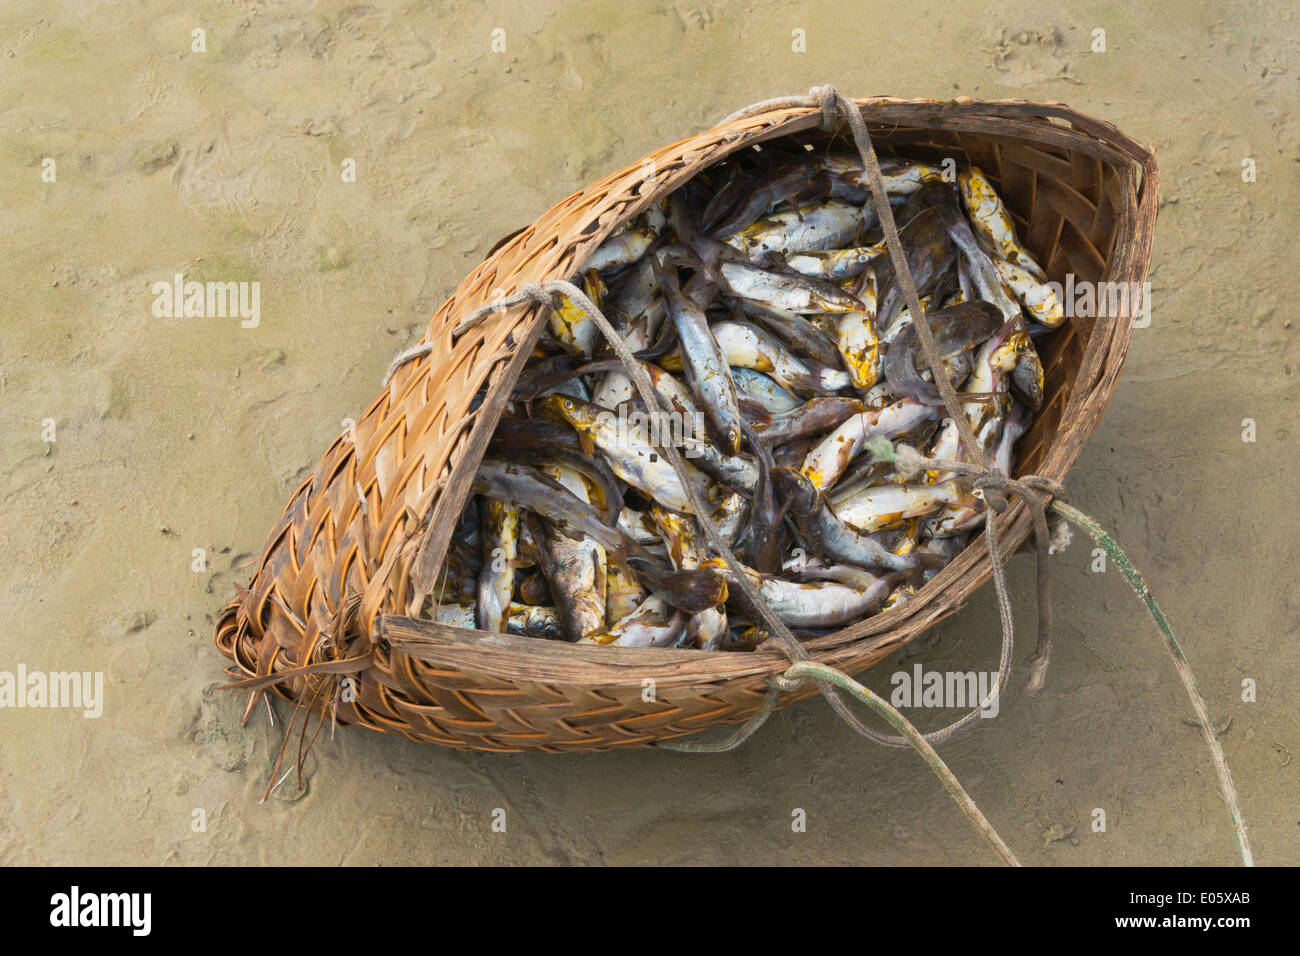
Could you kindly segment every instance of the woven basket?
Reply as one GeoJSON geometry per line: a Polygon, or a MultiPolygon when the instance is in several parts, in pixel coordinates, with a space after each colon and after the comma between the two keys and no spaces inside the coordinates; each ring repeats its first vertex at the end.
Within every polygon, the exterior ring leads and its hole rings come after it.
{"type": "MultiPolygon", "coordinates": [[[[497,246],[432,317],[425,338],[433,353],[402,365],[354,428],[333,443],[275,525],[251,584],[220,614],[214,640],[245,678],[298,670],[269,686],[278,694],[345,722],[465,750],[556,752],[638,747],[747,719],[767,694],[764,680],[789,666],[777,649],[738,653],[584,646],[455,628],[418,620],[419,582],[436,573],[501,409],[548,317],[545,308],[526,305],[502,311],[456,338],[451,331],[465,314],[528,283],[568,278],[611,230],[729,153],[778,137],[822,147],[831,135],[851,149],[845,126],[827,135],[816,108],[780,108],[731,122],[666,147],[570,197],[497,246]],[[471,411],[472,398],[486,386],[487,400],[471,411]]],[[[858,99],[879,152],[978,165],[993,180],[1017,222],[1019,236],[1054,280],[1144,282],[1158,202],[1154,155],[1111,125],[1054,103],[858,99]]],[[[1063,480],[1111,398],[1130,340],[1132,318],[1071,319],[1042,346],[1046,383],[1043,411],[1018,447],[1018,471],[1063,480]]],[[[806,645],[815,660],[855,674],[872,665],[957,609],[992,574],[985,543],[977,538],[910,601],[806,645]]],[[[1031,525],[1023,506],[1017,501],[1002,522],[1006,554],[1023,544],[1031,525]]],[[[810,684],[781,703],[815,692],[810,684]]]]}

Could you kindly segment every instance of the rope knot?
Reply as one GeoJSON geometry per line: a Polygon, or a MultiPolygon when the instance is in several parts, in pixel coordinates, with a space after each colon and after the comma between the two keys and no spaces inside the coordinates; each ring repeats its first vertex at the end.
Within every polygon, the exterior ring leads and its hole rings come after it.
{"type": "Polygon", "coordinates": [[[562,294],[560,289],[569,283],[550,282],[544,285],[532,281],[524,283],[519,293],[537,302],[554,311],[559,309],[562,304],[562,294]]]}
{"type": "Polygon", "coordinates": [[[982,493],[982,497],[988,506],[1000,515],[1010,506],[1006,495],[1009,490],[1015,490],[1015,482],[999,472],[990,471],[975,479],[973,486],[982,493]]]}
{"type": "Polygon", "coordinates": [[[832,131],[836,123],[836,112],[839,98],[837,92],[833,86],[829,84],[812,87],[809,92],[809,96],[822,111],[822,129],[827,132],[832,131]]]}

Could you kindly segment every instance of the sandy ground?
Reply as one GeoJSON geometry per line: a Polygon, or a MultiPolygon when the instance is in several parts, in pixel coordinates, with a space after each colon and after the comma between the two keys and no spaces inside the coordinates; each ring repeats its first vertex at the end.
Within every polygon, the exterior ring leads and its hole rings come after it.
{"type": "MultiPolygon", "coordinates": [[[[240,729],[241,699],[211,693],[224,663],[210,645],[211,624],[292,491],[348,417],[367,406],[393,353],[417,339],[429,314],[496,240],[591,180],[754,100],[830,81],[849,94],[1049,98],[1109,119],[1158,151],[1163,184],[1149,328],[1138,331],[1115,400],[1069,480],[1073,500],[1119,534],[1171,616],[1217,717],[1261,863],[1300,864],[1297,592],[1295,321],[1291,307],[1300,170],[1295,6],[1270,0],[1225,13],[1209,2],[884,4],[541,2],[207,3],[10,0],[0,13],[0,433],[1,668],[103,671],[106,699],[100,719],[56,709],[0,711],[0,862],[74,864],[603,862],[981,864],[994,860],[917,757],[860,742],[817,700],[781,713],[739,753],[698,757],[646,752],[571,757],[466,755],[348,728],[314,750],[305,795],[288,784],[259,806],[278,737],[264,717],[240,729]],[[236,319],[154,319],[150,284],[174,275],[262,283],[261,326],[243,330],[236,319]],[[1106,53],[1089,52],[1094,27],[1106,30],[1106,53]],[[507,832],[491,832],[493,808],[507,809],[507,832]],[[356,159],[357,183],[341,182],[340,163],[356,159]],[[1241,181],[1243,157],[1257,161],[1257,182],[1241,181]],[[506,53],[490,52],[495,27],[506,29],[506,53]],[[793,809],[807,811],[807,832],[791,832],[793,809]],[[191,51],[193,29],[206,29],[206,53],[191,51]],[[792,52],[792,30],[806,31],[806,53],[792,52]],[[209,556],[205,573],[190,569],[196,547],[209,556]],[[1244,418],[1256,422],[1257,442],[1242,442],[1244,418]]],[[[998,716],[944,749],[944,757],[1027,864],[1232,864],[1236,852],[1209,760],[1157,635],[1117,573],[1092,573],[1090,549],[1078,540],[1055,564],[1057,649],[1046,692],[1030,701],[1015,683],[998,716]],[[1106,832],[1091,831],[1096,807],[1106,811],[1106,832]]],[[[964,612],[867,676],[878,691],[896,668],[995,669],[997,614],[986,590],[964,612]]],[[[1024,657],[1033,619],[1031,557],[1012,561],[1024,657]]],[[[911,711],[923,727],[939,727],[953,712],[911,711]]]]}

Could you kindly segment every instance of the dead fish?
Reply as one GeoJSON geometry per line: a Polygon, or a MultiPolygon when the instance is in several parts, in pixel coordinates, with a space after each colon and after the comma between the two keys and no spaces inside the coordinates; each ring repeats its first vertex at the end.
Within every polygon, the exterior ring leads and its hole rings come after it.
{"type": "MultiPolygon", "coordinates": [[[[918,296],[926,296],[955,262],[956,251],[945,227],[945,221],[940,211],[921,205],[917,212],[899,232],[905,259],[914,280],[918,296]]],[[[892,259],[884,255],[873,267],[876,275],[879,299],[876,315],[876,329],[887,329],[905,304],[902,288],[897,281],[892,259]]]]}
{"type": "Polygon", "coordinates": [[[905,519],[928,514],[951,504],[969,505],[976,500],[966,486],[953,479],[933,484],[887,484],[868,487],[835,502],[833,510],[837,518],[852,528],[868,533],[890,527],[905,519]]]}
{"type": "Polygon", "coordinates": [[[716,190],[700,214],[700,221],[703,229],[712,230],[753,191],[753,178],[746,170],[735,164],[730,164],[721,170],[727,177],[720,188],[716,190]]]}
{"type": "Polygon", "coordinates": [[[879,410],[867,410],[846,419],[816,445],[803,462],[801,470],[817,489],[824,491],[834,485],[852,460],[857,456],[866,443],[877,437],[895,438],[916,428],[923,422],[939,417],[938,410],[911,399],[903,399],[879,410]]]}
{"type": "Polygon", "coordinates": [[[946,566],[964,550],[969,541],[969,533],[959,533],[952,536],[938,538],[928,537],[917,546],[917,551],[933,558],[936,565],[946,566]]]}
{"type": "Polygon", "coordinates": [[[1058,328],[1065,320],[1064,310],[1052,286],[1039,280],[1031,273],[1016,262],[994,259],[994,266],[1001,281],[1014,295],[1017,300],[1031,315],[1035,320],[1049,328],[1058,328]]]}
{"type": "Polygon", "coordinates": [[[642,258],[652,246],[657,237],[653,229],[646,227],[631,229],[611,236],[602,242],[584,263],[584,271],[611,272],[625,267],[642,258]]]}
{"type": "Polygon", "coordinates": [[[713,508],[711,515],[720,536],[729,548],[734,548],[746,524],[750,508],[750,499],[741,493],[716,484],[710,491],[708,499],[713,508]]]}
{"type": "Polygon", "coordinates": [[[784,254],[784,261],[788,268],[808,277],[834,281],[846,280],[862,275],[878,257],[886,252],[882,242],[863,246],[815,251],[806,251],[784,254]]]}
{"type": "Polygon", "coordinates": [[[860,400],[838,397],[816,397],[789,411],[771,416],[767,424],[755,427],[755,434],[768,446],[779,445],[796,438],[823,433],[829,429],[834,429],[853,415],[867,413],[867,408],[860,400]]]}
{"type": "MultiPolygon", "coordinates": [[[[940,168],[925,164],[892,157],[880,159],[879,164],[886,193],[892,197],[906,197],[917,191],[923,184],[943,182],[943,172],[940,168]]],[[[849,154],[831,154],[823,159],[823,165],[838,180],[861,191],[869,193],[870,185],[868,176],[859,157],[849,154]]]]}
{"type": "Polygon", "coordinates": [[[784,530],[783,521],[786,509],[780,502],[772,473],[776,465],[770,452],[761,442],[750,440],[757,453],[759,477],[753,492],[748,522],[746,528],[747,538],[745,555],[749,564],[764,573],[775,573],[779,568],[784,550],[784,530]]]}
{"type": "Polygon", "coordinates": [[[681,294],[674,269],[665,270],[656,265],[656,275],[664,292],[669,314],[675,324],[680,342],[680,352],[688,384],[697,397],[713,440],[724,453],[734,455],[739,451],[741,418],[730,370],[710,329],[706,316],[696,305],[681,294]]]}
{"type": "MultiPolygon", "coordinates": [[[[566,296],[560,295],[560,308],[551,311],[549,322],[550,330],[568,351],[590,357],[593,352],[599,333],[594,323],[580,306],[566,296]]],[[[584,292],[599,309],[604,298],[605,285],[596,270],[589,270],[583,274],[581,284],[584,292]]]]}
{"type": "Polygon", "coordinates": [[[837,313],[863,310],[863,303],[831,282],[807,277],[795,272],[775,272],[746,262],[722,261],[717,269],[722,287],[728,294],[798,314],[837,313]]]}
{"type": "Polygon", "coordinates": [[[1025,250],[1018,241],[1013,220],[991,183],[979,168],[973,166],[957,175],[958,188],[975,231],[1000,259],[1017,265],[1040,283],[1046,282],[1046,277],[1041,267],[1025,250]]]}
{"type": "Polygon", "coordinates": [[[755,183],[753,191],[740,201],[727,217],[712,230],[713,235],[725,238],[746,227],[766,214],[778,204],[795,196],[809,183],[818,170],[818,165],[810,160],[790,167],[778,168],[755,183]]]}
{"type": "Polygon", "coordinates": [[[894,589],[882,604],[880,609],[882,613],[902,604],[916,596],[920,588],[919,584],[904,581],[897,584],[894,589]]]}
{"type": "Polygon", "coordinates": [[[770,253],[806,252],[840,249],[851,244],[877,221],[873,211],[841,202],[829,201],[772,214],[731,235],[724,241],[753,260],[770,253]]]}
{"type": "Polygon", "coordinates": [[[543,606],[516,605],[512,607],[507,623],[507,631],[512,634],[550,640],[563,640],[560,614],[555,607],[543,606]]]}
{"type": "MultiPolygon", "coordinates": [[[[873,580],[871,585],[864,588],[832,581],[797,582],[745,568],[744,572],[775,616],[788,626],[799,627],[824,628],[847,624],[864,616],[886,598],[899,579],[897,574],[887,574],[873,580]]],[[[712,561],[720,572],[734,579],[734,575],[719,558],[712,561]]]]}
{"type": "Polygon", "coordinates": [[[908,202],[915,202],[921,208],[934,211],[940,216],[947,234],[966,261],[973,297],[993,304],[1007,321],[1020,316],[1020,306],[1003,283],[997,272],[993,257],[982,248],[975,236],[967,219],[962,215],[956,195],[949,186],[925,186],[908,202]]]}
{"type": "MultiPolygon", "coordinates": [[[[560,617],[561,629],[567,641],[574,642],[604,625],[606,596],[606,552],[599,542],[585,535],[574,539],[543,521],[541,525],[539,564],[549,584],[560,617]]],[[[586,495],[581,478],[577,473],[560,465],[542,470],[581,500],[586,495]]]]}
{"type": "Polygon", "coordinates": [[[1015,351],[1016,363],[1011,375],[1011,387],[1022,397],[1031,409],[1038,411],[1042,406],[1044,398],[1045,375],[1040,358],[1030,336],[1024,332],[1023,327],[1012,335],[1011,343],[1015,351]]]}
{"type": "MultiPolygon", "coordinates": [[[[989,465],[1005,475],[1011,476],[1014,461],[1014,445],[1027,431],[1031,423],[1031,417],[1025,407],[1016,402],[1008,418],[1001,423],[1000,432],[989,456],[989,465]]],[[[964,506],[948,506],[927,522],[925,534],[934,540],[944,540],[956,535],[962,535],[982,525],[984,518],[984,506],[980,501],[964,506]]]]}
{"type": "Polygon", "coordinates": [[[589,500],[602,513],[605,524],[615,524],[621,505],[622,490],[616,476],[603,459],[587,454],[577,434],[565,424],[548,419],[521,419],[503,415],[488,449],[489,456],[542,466],[561,463],[580,472],[586,481],[589,500]]]}
{"type": "Polygon", "coordinates": [[[1025,407],[1017,403],[1008,417],[991,458],[990,464],[1005,475],[1011,476],[1015,459],[1014,450],[1015,445],[1028,431],[1032,424],[1032,417],[1025,407]]]}
{"type": "MultiPolygon", "coordinates": [[[[979,401],[962,401],[963,412],[982,449],[986,452],[999,433],[1003,421],[1010,410],[1011,400],[1008,394],[1009,374],[1016,368],[1024,349],[1017,336],[1024,335],[1022,323],[1017,319],[1006,323],[982,345],[975,359],[970,376],[958,396],[973,394],[979,396],[979,401]]],[[[930,453],[933,459],[959,460],[962,452],[957,425],[950,421],[945,421],[930,453]]],[[[931,473],[926,477],[932,481],[942,481],[948,476],[931,473]]]]}
{"type": "Polygon", "coordinates": [[[679,417],[666,423],[645,414],[643,406],[627,414],[629,427],[643,425],[653,444],[664,444],[664,430],[669,432],[667,439],[682,450],[683,457],[705,474],[733,488],[750,494],[757,480],[757,469],[753,461],[741,455],[726,455],[707,439],[703,425],[704,420],[689,389],[665,370],[647,363],[643,367],[664,408],[679,417]]]}
{"type": "Polygon", "coordinates": [[[800,406],[802,402],[777,382],[770,376],[756,370],[736,366],[731,372],[740,396],[757,404],[770,414],[782,414],[800,406]]]}
{"type": "MultiPolygon", "coordinates": [[[[860,455],[854,459],[837,480],[831,492],[832,497],[836,497],[843,490],[879,483],[891,479],[901,480],[892,461],[860,455]]],[[[890,438],[895,443],[906,444],[916,449],[927,448],[940,426],[939,411],[935,415],[920,422],[913,428],[890,438]]]]}
{"type": "Polygon", "coordinates": [[[657,530],[647,514],[625,505],[620,512],[617,523],[619,530],[629,537],[643,545],[657,543],[659,539],[657,530]]]}
{"type": "Polygon", "coordinates": [[[732,316],[738,320],[746,317],[780,340],[798,355],[803,355],[828,368],[834,368],[841,362],[834,339],[805,316],[747,300],[741,302],[741,315],[732,316]]]}
{"type": "Polygon", "coordinates": [[[781,575],[799,580],[822,580],[837,581],[860,588],[869,588],[874,584],[878,576],[854,565],[829,562],[805,552],[799,552],[783,562],[781,569],[781,575]]]}
{"type": "Polygon", "coordinates": [[[851,381],[847,372],[827,368],[811,361],[799,359],[761,330],[750,324],[732,321],[722,321],[712,325],[712,332],[720,351],[728,365],[749,368],[766,373],[785,388],[803,389],[823,393],[833,392],[850,387],[851,381]]]}
{"type": "MultiPolygon", "coordinates": [[[[941,357],[947,362],[978,346],[997,330],[1002,323],[997,308],[983,301],[961,304],[926,317],[941,357]]],[[[916,328],[910,324],[890,346],[883,363],[883,371],[895,394],[929,405],[943,405],[943,399],[936,385],[923,379],[917,365],[921,346],[916,328]]],[[[950,375],[950,380],[957,384],[964,378],[964,374],[960,378],[950,375]]],[[[970,373],[968,364],[965,373],[970,373]]]]}
{"type": "MultiPolygon", "coordinates": [[[[708,557],[707,552],[697,543],[693,520],[687,516],[673,513],[653,505],[650,514],[663,540],[674,567],[680,570],[696,570],[708,557]]],[[[727,630],[726,612],[720,606],[692,614],[687,624],[687,643],[698,647],[703,650],[717,650],[727,630]]]]}
{"type": "Polygon", "coordinates": [[[482,497],[481,502],[481,532],[483,564],[478,577],[476,614],[476,625],[480,630],[500,632],[505,631],[514,587],[515,563],[518,557],[517,549],[520,509],[514,506],[482,497]]]}
{"type": "Polygon", "coordinates": [[[836,325],[836,346],[845,366],[852,378],[853,385],[860,390],[871,389],[878,381],[880,366],[881,338],[878,333],[876,320],[877,300],[877,282],[874,270],[868,270],[863,275],[854,292],[864,304],[864,310],[847,312],[839,316],[836,325]]]}
{"type": "MultiPolygon", "coordinates": [[[[690,513],[690,503],[675,471],[660,449],[648,442],[648,436],[629,426],[626,418],[621,426],[617,416],[605,409],[564,396],[552,396],[539,404],[539,410],[570,423],[591,453],[598,450],[619,478],[640,490],[652,499],[678,511],[690,513]]],[[[685,463],[687,473],[699,494],[703,495],[707,488],[707,479],[689,461],[685,463]]]]}
{"type": "Polygon", "coordinates": [[[579,643],[629,647],[665,647],[672,646],[679,642],[686,632],[687,616],[659,597],[651,595],[631,612],[609,626],[597,629],[583,638],[579,643]]]}
{"type": "MultiPolygon", "coordinates": [[[[608,296],[606,316],[634,353],[649,348],[655,340],[666,311],[666,305],[659,289],[650,258],[646,257],[621,277],[608,296]]],[[[632,398],[635,390],[626,372],[620,368],[614,368],[604,374],[592,392],[592,399],[595,403],[611,409],[632,398]]]]}
{"type": "Polygon", "coordinates": [[[845,524],[832,512],[822,495],[807,477],[791,466],[778,466],[774,471],[774,477],[790,504],[789,509],[791,518],[808,549],[834,562],[845,562],[865,568],[883,568],[898,572],[911,574],[919,571],[920,563],[914,554],[898,554],[887,548],[877,540],[845,524]]]}
{"type": "Polygon", "coordinates": [[[606,594],[605,619],[606,623],[618,620],[632,611],[649,596],[648,590],[643,587],[634,575],[611,562],[607,568],[606,579],[606,594]]]}

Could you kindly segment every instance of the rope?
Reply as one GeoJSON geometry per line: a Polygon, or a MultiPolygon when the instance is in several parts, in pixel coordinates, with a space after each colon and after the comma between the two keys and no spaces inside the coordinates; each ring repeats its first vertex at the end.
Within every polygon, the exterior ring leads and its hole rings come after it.
{"type": "MultiPolygon", "coordinates": [[[[1003,633],[998,680],[989,697],[953,724],[925,736],[930,744],[942,743],[973,724],[1002,692],[1008,679],[1014,643],[1014,624],[999,545],[998,515],[1007,509],[1005,477],[989,465],[950,382],[918,294],[896,224],[870,134],[859,108],[829,85],[814,87],[806,97],[786,97],[760,103],[734,114],[736,119],[775,108],[814,107],[821,109],[824,130],[832,130],[837,112],[847,120],[867,177],[897,281],[913,319],[922,349],[947,411],[959,432],[963,453],[972,460],[961,473],[978,479],[988,505],[985,532],[1003,633]]],[[[1039,636],[1028,689],[1034,694],[1042,685],[1050,652],[1050,593],[1048,573],[1050,538],[1043,510],[1047,503],[1034,493],[1022,496],[1033,514],[1038,561],[1039,636]]],[[[879,744],[901,748],[911,745],[905,737],[880,734],[855,722],[855,729],[879,744]]],[[[1034,488],[1033,476],[1023,476],[1019,489],[1034,488]]],[[[1048,479],[1037,479],[1037,489],[1047,488],[1048,479]]],[[[1056,494],[1064,490],[1052,483],[1056,494]]]]}
{"type": "Polygon", "coordinates": [[[926,738],[892,706],[838,669],[815,663],[800,663],[792,666],[783,675],[772,678],[772,685],[781,690],[796,690],[807,678],[818,678],[842,688],[873,709],[905,736],[943,783],[950,795],[971,823],[986,839],[1006,864],[1017,867],[1021,865],[1015,855],[997,833],[926,738]]]}
{"type": "Polygon", "coordinates": [[[1174,665],[1192,703],[1198,722],[1211,753],[1221,791],[1232,821],[1243,865],[1253,867],[1254,863],[1238,795],[1213,723],[1182,648],[1177,641],[1167,620],[1142,576],[1119,545],[1094,519],[1062,501],[1055,501],[1051,507],[1054,512],[1089,534],[1113,559],[1134,591],[1146,606],[1162,635],[1174,665]]]}
{"type": "MultiPolygon", "coordinates": [[[[453,339],[479,324],[489,315],[503,312],[512,307],[535,301],[554,309],[557,304],[554,300],[553,295],[536,282],[526,282],[519,292],[493,301],[473,311],[458,323],[451,331],[453,339]]],[[[408,362],[432,353],[437,345],[432,342],[424,342],[407,349],[396,356],[391,363],[382,381],[382,385],[386,388],[396,372],[408,362]]]]}

